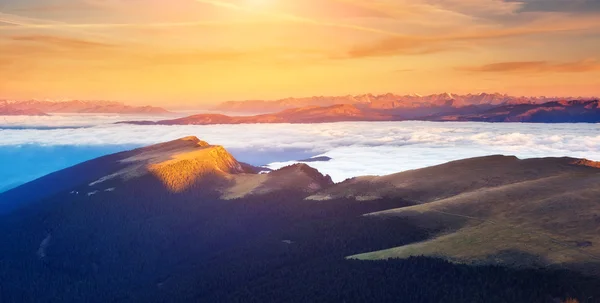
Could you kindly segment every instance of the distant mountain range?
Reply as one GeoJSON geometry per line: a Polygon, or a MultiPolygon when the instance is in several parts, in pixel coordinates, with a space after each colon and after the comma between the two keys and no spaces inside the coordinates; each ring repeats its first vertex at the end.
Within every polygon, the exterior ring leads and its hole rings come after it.
{"type": "Polygon", "coordinates": [[[519,159],[508,156],[490,156],[456,161],[437,166],[389,175],[358,177],[334,184],[329,177],[303,163],[262,174],[262,169],[238,162],[227,150],[192,137],[105,156],[54,173],[0,194],[0,244],[0,265],[1,297],[3,302],[283,302],[562,302],[569,296],[589,303],[600,297],[600,234],[599,225],[600,163],[570,158],[519,159]]]}
{"type": "Polygon", "coordinates": [[[44,112],[40,110],[33,108],[27,108],[23,109],[16,107],[15,107],[10,104],[2,103],[0,100],[0,116],[46,116],[48,115],[44,112]]]}
{"type": "Polygon", "coordinates": [[[474,106],[492,106],[516,104],[539,104],[553,101],[570,100],[586,100],[585,98],[579,97],[517,97],[504,94],[494,93],[469,94],[463,95],[447,93],[427,95],[423,96],[415,94],[409,95],[398,95],[389,93],[381,95],[366,94],[353,96],[354,95],[340,96],[319,96],[303,98],[288,98],[271,101],[259,100],[237,101],[231,101],[222,103],[215,107],[216,110],[228,112],[240,112],[259,113],[277,112],[288,109],[315,106],[324,107],[339,104],[345,104],[356,105],[362,108],[377,109],[401,109],[436,108],[443,107],[460,108],[474,106]]]}
{"type": "Polygon", "coordinates": [[[126,123],[142,125],[151,125],[155,124],[164,125],[199,125],[222,124],[270,123],[317,123],[330,122],[353,121],[382,121],[393,120],[392,116],[376,112],[364,111],[353,105],[343,104],[326,107],[318,107],[316,106],[285,110],[281,112],[272,114],[264,114],[252,116],[230,116],[218,114],[200,114],[187,117],[169,120],[154,121],[126,121],[120,123],[126,123]]]}
{"type": "Polygon", "coordinates": [[[32,100],[22,101],[0,100],[0,115],[45,115],[49,113],[99,113],[106,114],[110,113],[119,114],[166,114],[170,112],[162,108],[150,106],[130,106],[119,102],[109,101],[85,101],[81,100],[61,101],[48,101],[32,100]]]}
{"type": "Polygon", "coordinates": [[[600,122],[599,100],[575,100],[573,101],[554,101],[543,103],[509,104],[493,105],[470,105],[462,107],[442,106],[422,108],[378,108],[357,104],[341,104],[324,107],[315,106],[286,110],[276,113],[251,116],[229,116],[217,114],[202,114],[171,120],[121,122],[142,125],[198,125],[221,124],[268,123],[317,123],[351,121],[401,121],[410,120],[433,121],[468,121],[491,122],[520,122],[543,123],[576,123],[580,122],[595,123],[600,122]]]}
{"type": "Polygon", "coordinates": [[[575,122],[600,123],[600,109],[598,100],[575,100],[573,101],[555,101],[539,104],[513,104],[500,106],[487,110],[470,113],[454,114],[440,114],[422,118],[423,120],[444,121],[471,121],[494,122],[520,122],[543,123],[562,123],[575,122]]]}

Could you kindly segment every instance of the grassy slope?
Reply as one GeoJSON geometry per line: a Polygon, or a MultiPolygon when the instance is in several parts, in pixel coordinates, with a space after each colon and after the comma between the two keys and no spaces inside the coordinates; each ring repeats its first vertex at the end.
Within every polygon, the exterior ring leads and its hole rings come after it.
{"type": "MultiPolygon", "coordinates": [[[[496,263],[518,265],[554,265],[559,266],[589,262],[600,263],[600,188],[597,184],[600,180],[600,170],[592,167],[569,165],[566,159],[544,159],[534,162],[539,168],[539,172],[546,171],[551,172],[532,175],[531,179],[498,186],[489,186],[411,207],[370,214],[375,217],[401,217],[427,228],[440,228],[445,230],[434,238],[424,242],[352,256],[361,259],[381,259],[419,255],[442,256],[451,260],[470,263],[496,263]],[[524,254],[530,255],[530,258],[522,258],[524,254]]],[[[587,266],[584,271],[599,273],[598,268],[587,266]]],[[[529,170],[536,168],[527,164],[529,170]]],[[[437,192],[445,189],[438,187],[437,192]]]]}

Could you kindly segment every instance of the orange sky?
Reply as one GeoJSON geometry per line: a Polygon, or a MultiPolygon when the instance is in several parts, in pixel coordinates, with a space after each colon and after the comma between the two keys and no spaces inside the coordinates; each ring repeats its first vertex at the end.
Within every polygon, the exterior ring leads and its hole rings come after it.
{"type": "Polygon", "coordinates": [[[593,0],[261,0],[5,0],[0,5],[0,98],[54,98],[109,99],[166,106],[198,105],[227,100],[277,98],[292,96],[333,95],[394,92],[427,94],[448,91],[456,93],[500,92],[518,95],[600,96],[600,2],[593,0]]]}

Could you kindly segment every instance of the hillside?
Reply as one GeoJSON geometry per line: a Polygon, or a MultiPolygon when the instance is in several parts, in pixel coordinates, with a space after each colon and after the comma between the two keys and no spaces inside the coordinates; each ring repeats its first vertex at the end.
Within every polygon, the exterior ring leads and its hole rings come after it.
{"type": "Polygon", "coordinates": [[[109,101],[85,101],[81,100],[59,101],[46,101],[34,100],[16,101],[0,100],[0,108],[6,106],[24,113],[30,113],[34,116],[36,112],[41,113],[81,113],[124,114],[166,114],[170,112],[162,108],[150,106],[130,106],[119,102],[109,101]]]}
{"type": "Polygon", "coordinates": [[[213,146],[195,137],[187,137],[172,141],[136,149],[102,157],[56,172],[0,194],[0,213],[14,208],[16,204],[22,205],[86,184],[79,192],[83,194],[98,193],[110,187],[106,184],[119,183],[127,183],[150,178],[154,182],[159,181],[165,189],[174,192],[180,192],[203,183],[210,183],[211,190],[222,192],[224,196],[245,196],[255,191],[263,193],[271,192],[271,183],[277,183],[277,188],[296,188],[300,190],[314,191],[332,183],[330,178],[321,176],[320,173],[308,170],[306,165],[299,165],[283,168],[269,175],[261,175],[257,172],[264,170],[238,161],[221,146],[213,146]],[[272,181],[283,172],[289,172],[272,181]],[[312,186],[313,177],[317,180],[312,186]],[[295,167],[302,168],[297,170],[291,170],[295,167]],[[303,183],[307,188],[301,188],[303,183]],[[309,185],[315,189],[309,189],[309,185]]]}
{"type": "Polygon", "coordinates": [[[470,264],[500,264],[514,266],[547,266],[561,268],[567,267],[596,275],[600,274],[600,254],[599,239],[600,206],[596,198],[600,191],[600,163],[570,158],[553,158],[520,160],[514,157],[493,156],[456,161],[437,166],[380,177],[363,177],[352,179],[310,197],[308,199],[327,200],[342,196],[359,200],[375,200],[387,197],[401,197],[413,202],[414,206],[373,213],[368,216],[375,218],[397,217],[427,229],[441,230],[428,241],[352,256],[361,259],[382,259],[424,255],[442,257],[452,261],[470,264]]]}
{"type": "Polygon", "coordinates": [[[585,303],[600,296],[600,277],[586,275],[597,264],[593,256],[598,232],[594,217],[598,164],[575,159],[543,159],[519,160],[513,157],[494,156],[453,162],[441,166],[381,177],[362,177],[334,185],[330,178],[305,164],[298,164],[267,173],[258,173],[261,169],[239,162],[222,147],[202,141],[194,136],[98,158],[49,175],[0,195],[3,211],[0,222],[0,241],[11,245],[0,245],[0,301],[10,302],[307,302],[399,302],[555,302],[572,296],[585,303]],[[478,233],[460,244],[466,251],[488,257],[476,267],[448,262],[438,257],[457,261],[450,249],[426,257],[373,261],[352,260],[345,257],[393,248],[427,244],[445,235],[457,234],[472,227],[498,237],[492,241],[478,233]],[[547,241],[536,240],[536,249],[526,250],[527,255],[549,255],[554,263],[539,267],[520,267],[503,259],[498,263],[492,244],[510,246],[516,234],[496,225],[505,217],[527,231],[557,228],[550,236],[570,245],[558,250],[547,241]],[[493,225],[473,224],[478,220],[457,216],[444,217],[428,209],[439,203],[446,206],[465,205],[464,209],[446,209],[467,216],[479,216],[493,225]],[[404,216],[403,210],[419,210],[422,215],[404,216]],[[586,252],[588,257],[570,258],[577,251],[586,252]],[[485,239],[489,246],[477,246],[477,239],[485,239]],[[564,268],[551,268],[560,259],[564,268]]]}

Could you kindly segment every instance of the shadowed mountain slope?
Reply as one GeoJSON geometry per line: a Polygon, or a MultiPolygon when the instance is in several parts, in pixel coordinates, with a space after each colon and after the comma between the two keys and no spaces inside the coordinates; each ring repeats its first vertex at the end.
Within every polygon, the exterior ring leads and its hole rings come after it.
{"type": "Polygon", "coordinates": [[[557,225],[571,238],[558,241],[572,245],[591,256],[596,242],[595,203],[588,197],[595,196],[596,163],[573,159],[544,159],[524,160],[498,156],[453,162],[442,166],[382,177],[359,178],[338,184],[305,164],[297,164],[264,174],[257,168],[239,162],[220,146],[212,145],[193,136],[95,159],[41,178],[0,196],[0,200],[6,206],[7,197],[12,197],[12,211],[0,215],[0,250],[0,301],[5,302],[396,302],[548,302],[573,297],[589,303],[600,297],[600,278],[580,274],[595,265],[593,258],[561,258],[563,269],[548,269],[560,259],[542,249],[555,248],[537,238],[534,250],[524,246],[513,246],[505,225],[498,225],[505,216],[526,235],[557,225]],[[458,261],[479,254],[493,256],[498,245],[505,245],[512,253],[495,254],[506,257],[497,262],[482,261],[473,263],[496,265],[476,267],[454,264],[438,258],[423,257],[384,261],[347,260],[346,256],[429,243],[445,235],[457,234],[470,228],[476,228],[499,239],[492,241],[477,233],[459,242],[471,255],[461,255],[449,248],[428,255],[458,261]],[[437,204],[461,208],[452,210],[461,216],[436,216],[442,212],[422,208],[437,204]],[[511,268],[503,265],[528,265],[540,255],[553,262],[540,263],[544,268],[511,268]],[[570,200],[558,194],[570,187],[570,200]],[[535,186],[536,182],[548,187],[548,194],[535,186]],[[397,215],[404,210],[419,214],[413,216],[397,215]],[[476,246],[484,240],[496,246],[476,246]],[[507,196],[501,195],[505,187],[512,188],[507,196]],[[493,227],[472,224],[483,221],[493,227]],[[570,211],[565,217],[555,215],[570,211]],[[578,201],[574,207],[568,201],[578,201]]]}

